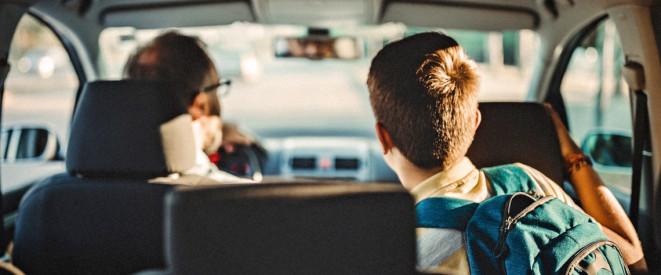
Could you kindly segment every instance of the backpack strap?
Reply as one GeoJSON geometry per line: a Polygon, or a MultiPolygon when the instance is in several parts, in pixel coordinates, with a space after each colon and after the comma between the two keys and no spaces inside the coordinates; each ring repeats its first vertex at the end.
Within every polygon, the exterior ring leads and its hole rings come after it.
{"type": "MultiPolygon", "coordinates": [[[[417,227],[445,228],[451,228],[461,230],[465,230],[469,221],[479,204],[471,201],[454,198],[440,197],[434,197],[423,200],[416,205],[417,227]]],[[[536,191],[536,184],[528,174],[519,166],[512,164],[506,164],[482,169],[495,191],[495,195],[512,194],[518,192],[524,192],[529,193],[536,191]]]]}
{"type": "Polygon", "coordinates": [[[477,208],[479,204],[471,201],[453,198],[441,197],[434,197],[423,200],[416,205],[417,226],[420,227],[447,228],[451,228],[464,231],[468,222],[477,208]]]}
{"type": "Polygon", "coordinates": [[[481,169],[493,187],[495,194],[493,195],[499,195],[510,194],[518,192],[533,193],[536,191],[536,185],[532,178],[520,167],[514,164],[506,164],[508,165],[503,165],[485,168],[481,169]]]}

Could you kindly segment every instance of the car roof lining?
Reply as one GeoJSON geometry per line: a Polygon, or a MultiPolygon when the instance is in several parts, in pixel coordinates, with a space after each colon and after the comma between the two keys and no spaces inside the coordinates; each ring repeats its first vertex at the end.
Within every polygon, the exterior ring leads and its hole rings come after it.
{"type": "Polygon", "coordinates": [[[471,30],[496,31],[522,29],[535,29],[539,26],[540,20],[538,13],[529,8],[480,4],[462,3],[463,4],[442,2],[424,3],[394,2],[385,5],[383,11],[382,22],[400,22],[407,25],[425,27],[433,27],[442,26],[449,29],[464,29],[469,25],[471,30]],[[475,18],[481,18],[477,22],[475,18]]]}
{"type": "Polygon", "coordinates": [[[540,16],[534,5],[496,4],[478,1],[405,1],[357,0],[325,1],[272,0],[245,0],[243,1],[171,1],[155,4],[148,1],[103,3],[95,3],[84,16],[98,19],[97,24],[103,27],[111,27],[130,26],[141,29],[222,25],[238,21],[257,22],[268,24],[300,24],[321,27],[345,26],[386,22],[400,22],[407,25],[424,27],[439,26],[454,29],[463,29],[467,26],[474,30],[495,31],[523,29],[536,29],[540,23],[540,16]],[[477,26],[475,18],[482,18],[477,26]],[[323,9],[318,6],[323,4],[323,9]]]}
{"type": "Polygon", "coordinates": [[[183,27],[230,24],[237,21],[255,21],[251,6],[246,2],[231,2],[222,4],[210,3],[182,4],[159,5],[117,6],[103,10],[99,15],[99,24],[108,27],[114,27],[129,26],[141,29],[166,28],[169,27],[183,27]],[[179,16],[171,16],[176,13],[179,16]]]}

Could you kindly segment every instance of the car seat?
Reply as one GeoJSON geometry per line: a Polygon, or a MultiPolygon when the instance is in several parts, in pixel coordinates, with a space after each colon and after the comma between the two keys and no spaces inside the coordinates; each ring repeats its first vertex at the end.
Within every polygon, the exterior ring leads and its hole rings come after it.
{"type": "Polygon", "coordinates": [[[166,83],[147,81],[123,80],[91,82],[85,85],[75,113],[70,135],[66,160],[67,173],[55,175],[35,185],[21,201],[16,227],[13,255],[14,264],[28,274],[126,274],[150,268],[164,268],[163,239],[163,214],[164,196],[174,185],[150,183],[150,179],[185,170],[194,164],[195,151],[191,124],[187,109],[166,83]]]}
{"type": "Polygon", "coordinates": [[[166,197],[166,252],[169,268],[166,274],[413,274],[415,270],[415,220],[413,199],[402,186],[396,184],[360,183],[328,183],[324,184],[281,183],[277,184],[255,184],[206,187],[179,187],[166,197]]]}
{"type": "Polygon", "coordinates": [[[476,132],[473,142],[467,153],[470,160],[479,168],[487,167],[518,162],[528,165],[538,170],[554,181],[562,186],[563,182],[563,175],[562,156],[556,130],[549,114],[543,104],[528,102],[488,102],[479,104],[479,109],[482,114],[482,121],[476,132]]]}

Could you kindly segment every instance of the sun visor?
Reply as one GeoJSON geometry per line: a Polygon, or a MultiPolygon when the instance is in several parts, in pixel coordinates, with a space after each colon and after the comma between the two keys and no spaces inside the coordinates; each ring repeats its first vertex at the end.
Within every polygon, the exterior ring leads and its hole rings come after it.
{"type": "Polygon", "coordinates": [[[256,9],[255,12],[260,22],[274,24],[297,24],[315,27],[320,27],[329,28],[341,26],[352,26],[357,25],[372,24],[376,22],[376,15],[380,8],[380,1],[376,0],[322,0],[312,1],[290,0],[254,0],[256,9]]]}
{"type": "Polygon", "coordinates": [[[111,27],[116,27],[131,26],[140,29],[147,29],[175,27],[209,26],[216,25],[229,24],[238,21],[255,21],[248,2],[231,2],[227,3],[213,3],[192,5],[188,4],[184,5],[167,5],[160,7],[140,6],[134,7],[130,6],[122,7],[116,7],[103,11],[100,16],[100,21],[104,26],[111,27]]]}
{"type": "Polygon", "coordinates": [[[496,31],[526,29],[536,29],[539,23],[539,16],[535,11],[522,8],[501,7],[490,5],[485,5],[484,7],[476,6],[434,4],[404,3],[397,2],[388,4],[385,8],[381,22],[394,22],[403,23],[409,26],[430,27],[434,27],[452,29],[465,29],[469,26],[471,30],[496,31]]]}

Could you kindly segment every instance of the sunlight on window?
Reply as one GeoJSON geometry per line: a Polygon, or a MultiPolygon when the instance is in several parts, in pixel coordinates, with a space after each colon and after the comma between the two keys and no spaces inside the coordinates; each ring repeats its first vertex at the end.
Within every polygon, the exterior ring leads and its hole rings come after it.
{"type": "Polygon", "coordinates": [[[261,64],[257,58],[252,54],[248,54],[241,57],[241,65],[240,65],[243,78],[248,81],[256,81],[260,78],[263,71],[261,64]]]}

